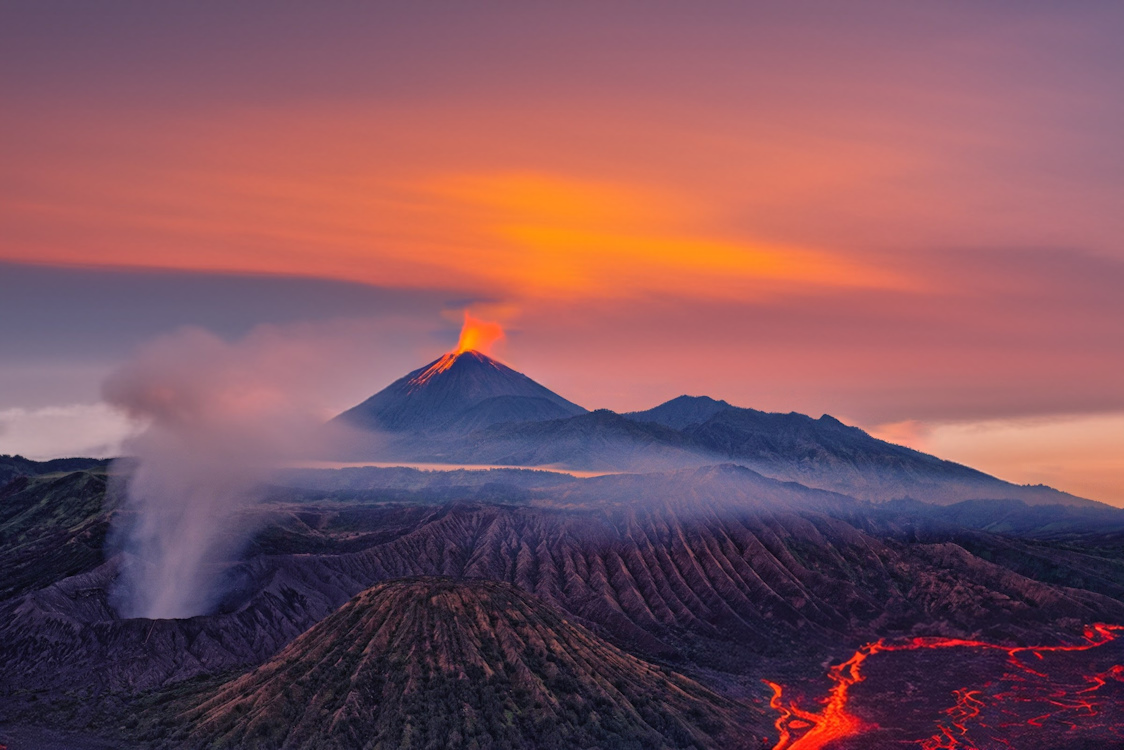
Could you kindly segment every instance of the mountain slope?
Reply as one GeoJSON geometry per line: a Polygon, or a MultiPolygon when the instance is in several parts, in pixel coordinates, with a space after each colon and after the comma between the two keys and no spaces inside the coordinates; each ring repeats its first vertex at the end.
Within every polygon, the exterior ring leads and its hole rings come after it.
{"type": "Polygon", "coordinates": [[[481,464],[532,466],[559,466],[592,470],[647,470],[698,465],[699,457],[680,433],[663,425],[639,423],[608,410],[599,410],[568,418],[515,424],[498,424],[470,435],[468,440],[442,443],[446,459],[481,464]]]}
{"type": "Polygon", "coordinates": [[[767,724],[757,712],[715,694],[686,678],[632,657],[562,617],[557,611],[507,583],[417,577],[379,584],[358,595],[258,669],[221,687],[216,694],[181,716],[193,729],[186,740],[176,739],[176,747],[308,748],[407,747],[583,748],[761,747],[747,726],[767,724]]]}
{"type": "Polygon", "coordinates": [[[634,421],[660,424],[678,430],[703,422],[720,412],[733,408],[728,402],[704,396],[695,397],[683,395],[648,410],[623,414],[634,421]]]}
{"type": "Polygon", "coordinates": [[[455,429],[475,429],[497,423],[562,418],[584,413],[585,409],[564,399],[526,376],[475,350],[448,354],[404,376],[362,403],[340,414],[336,419],[362,429],[398,432],[420,432],[455,429]]]}
{"type": "Polygon", "coordinates": [[[512,465],[548,465],[587,470],[653,471],[734,461],[764,475],[875,502],[908,498],[941,505],[976,499],[1019,500],[1031,504],[1099,505],[1090,501],[1045,486],[1016,486],[975,469],[875,438],[826,414],[817,419],[795,413],[770,413],[737,407],[705,397],[681,397],[647,411],[623,415],[603,411],[547,422],[499,424],[443,446],[443,460],[512,465]]]}
{"type": "Polygon", "coordinates": [[[271,537],[271,550],[230,570],[230,594],[216,614],[184,620],[121,620],[110,609],[106,589],[118,573],[113,563],[0,604],[0,699],[19,691],[67,689],[77,683],[124,689],[149,688],[204,673],[256,665],[362,590],[380,580],[434,574],[507,581],[559,608],[622,648],[654,658],[679,658],[708,669],[753,674],[763,653],[782,652],[791,660],[808,651],[817,665],[824,651],[843,641],[917,632],[967,636],[984,632],[1008,639],[1036,640],[1082,622],[1124,621],[1124,569],[1104,552],[1082,552],[927,524],[836,495],[764,478],[732,465],[647,476],[629,475],[590,478],[537,489],[530,504],[461,501],[428,505],[325,500],[277,508],[287,534],[271,537]],[[363,536],[367,548],[344,554],[302,554],[312,547],[331,551],[330,537],[349,544],[363,536]]]}
{"type": "Polygon", "coordinates": [[[727,457],[767,475],[878,502],[908,497],[940,505],[971,499],[1018,499],[1031,504],[1093,505],[1090,501],[1045,487],[1025,487],[1005,482],[975,469],[872,437],[862,430],[824,414],[818,420],[798,413],[782,414],[732,407],[715,412],[710,418],[682,430],[684,437],[701,452],[727,457]]]}
{"type": "Polygon", "coordinates": [[[109,514],[104,507],[107,480],[105,474],[81,471],[60,476],[18,477],[0,489],[0,572],[0,600],[28,591],[43,588],[61,579],[91,570],[102,563],[104,544],[109,525],[109,514]]]}
{"type": "Polygon", "coordinates": [[[77,458],[63,458],[44,461],[35,461],[19,455],[0,455],[0,488],[17,477],[26,476],[39,476],[47,474],[81,471],[105,470],[109,463],[109,459],[77,458]]]}

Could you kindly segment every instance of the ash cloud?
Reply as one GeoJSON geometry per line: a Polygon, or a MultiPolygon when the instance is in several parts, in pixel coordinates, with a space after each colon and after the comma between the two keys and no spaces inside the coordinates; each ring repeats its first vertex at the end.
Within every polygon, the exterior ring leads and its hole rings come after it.
{"type": "Polygon", "coordinates": [[[233,345],[201,329],[186,329],[153,342],[104,382],[105,400],[148,427],[125,446],[130,457],[117,462],[125,481],[123,506],[112,531],[112,541],[123,552],[121,572],[112,593],[117,612],[125,617],[184,618],[209,612],[221,596],[222,573],[240,551],[256,526],[254,509],[272,472],[286,463],[323,454],[338,436],[323,426],[323,411],[313,397],[324,390],[339,362],[317,338],[271,328],[258,330],[233,345]]]}

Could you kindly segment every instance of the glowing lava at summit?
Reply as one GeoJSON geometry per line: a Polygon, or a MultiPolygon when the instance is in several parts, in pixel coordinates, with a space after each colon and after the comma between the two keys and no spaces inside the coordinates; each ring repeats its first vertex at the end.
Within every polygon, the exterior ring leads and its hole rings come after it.
{"type": "Polygon", "coordinates": [[[504,331],[499,323],[486,321],[474,317],[466,310],[464,314],[464,321],[457,346],[450,354],[456,355],[468,351],[475,351],[488,355],[493,345],[504,338],[504,331]]]}
{"type": "Polygon", "coordinates": [[[474,352],[487,356],[493,345],[504,338],[503,327],[497,322],[485,321],[474,317],[466,310],[464,314],[464,321],[456,348],[443,356],[410,382],[412,386],[424,385],[435,376],[450,369],[459,356],[467,352],[474,352]]]}

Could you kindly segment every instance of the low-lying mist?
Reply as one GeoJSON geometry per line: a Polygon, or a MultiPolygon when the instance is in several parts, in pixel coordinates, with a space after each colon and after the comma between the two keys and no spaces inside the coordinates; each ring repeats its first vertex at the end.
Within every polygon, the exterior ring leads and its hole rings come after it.
{"type": "Polygon", "coordinates": [[[111,598],[121,617],[182,618],[208,613],[220,599],[223,571],[237,555],[255,529],[253,507],[261,498],[263,485],[277,468],[293,461],[323,456],[339,434],[323,425],[324,408],[315,399],[330,384],[339,365],[316,344],[271,328],[255,331],[238,343],[229,343],[200,329],[186,329],[153,342],[103,383],[104,399],[148,427],[126,445],[127,458],[116,463],[125,483],[124,503],[111,531],[111,544],[124,555],[111,598]]]}

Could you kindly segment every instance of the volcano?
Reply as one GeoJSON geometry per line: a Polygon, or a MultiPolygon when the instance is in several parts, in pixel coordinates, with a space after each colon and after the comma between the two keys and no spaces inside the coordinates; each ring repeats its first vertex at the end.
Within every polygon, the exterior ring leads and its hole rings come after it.
{"type": "Polygon", "coordinates": [[[739,407],[708,397],[681,396],[649,410],[622,414],[602,409],[590,412],[477,350],[459,348],[404,376],[364,402],[336,417],[338,421],[368,432],[394,436],[389,439],[359,437],[349,449],[348,457],[440,464],[547,467],[606,472],[656,472],[733,462],[769,477],[872,502],[915,501],[944,505],[973,500],[1015,500],[1034,505],[1081,505],[1094,508],[1095,503],[1045,486],[1017,486],[972,468],[885,441],[827,415],[816,418],[796,413],[772,413],[739,407]]]}
{"type": "Polygon", "coordinates": [[[760,722],[759,710],[720,696],[690,679],[627,654],[517,587],[497,581],[409,578],[377,584],[348,602],[259,668],[222,686],[179,717],[195,729],[188,739],[177,738],[173,747],[321,748],[402,747],[581,748],[590,747],[670,748],[758,748],[762,741],[745,728],[760,722]]]}
{"type": "Polygon", "coordinates": [[[398,432],[467,432],[501,423],[552,420],[584,414],[587,410],[565,399],[521,373],[476,350],[449,353],[421,368],[407,374],[370,398],[336,417],[339,421],[367,430],[398,432]]]}

